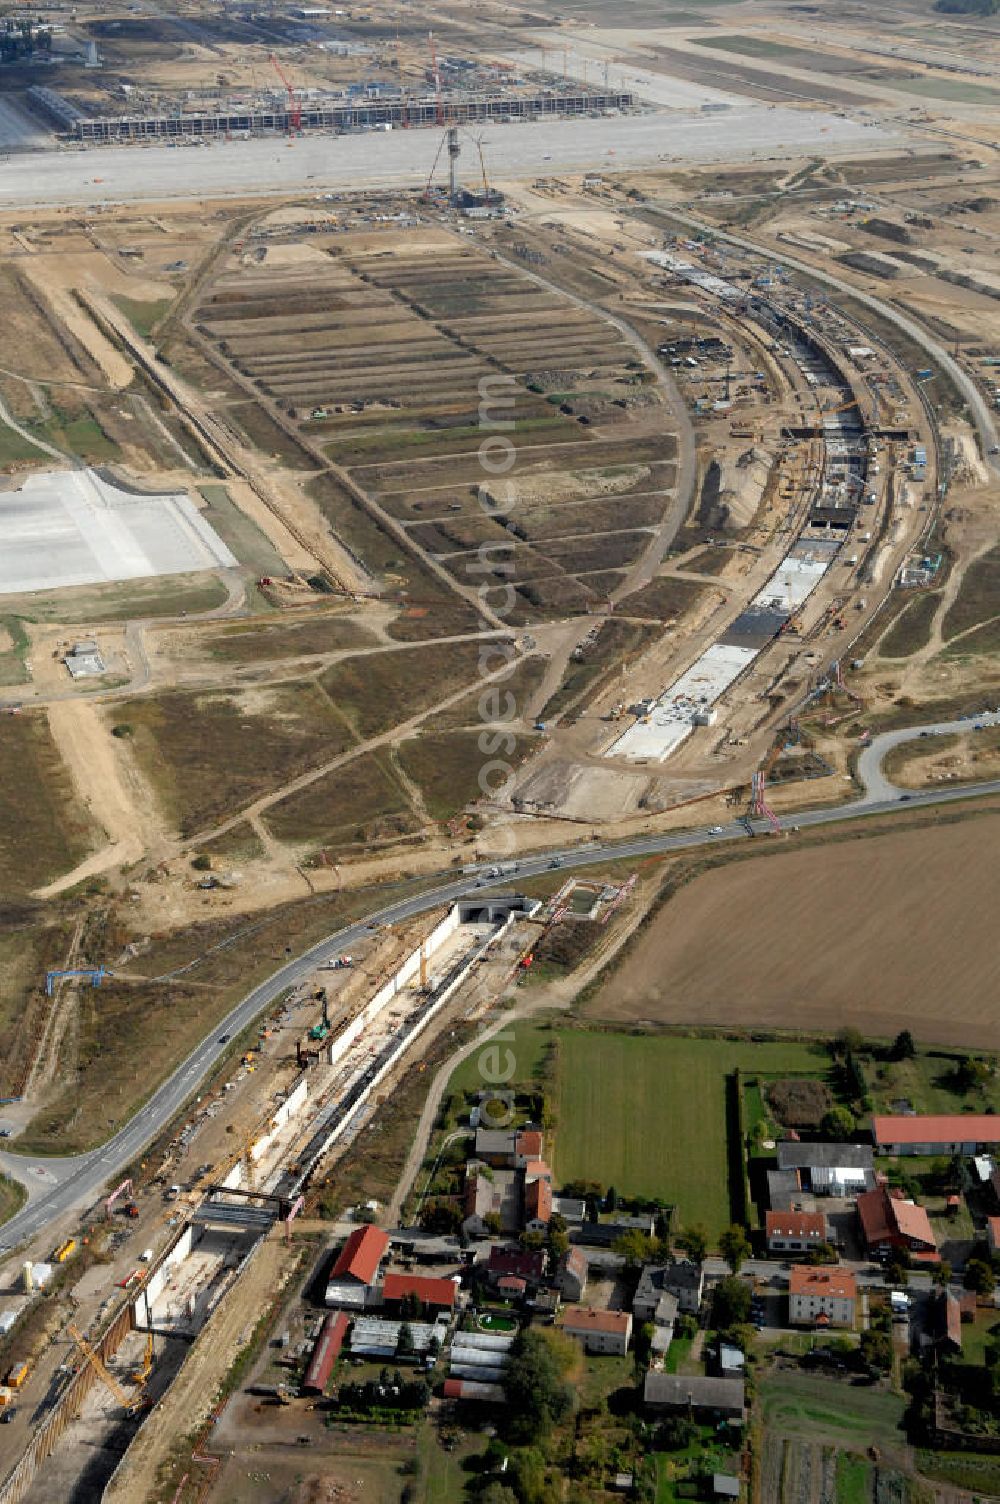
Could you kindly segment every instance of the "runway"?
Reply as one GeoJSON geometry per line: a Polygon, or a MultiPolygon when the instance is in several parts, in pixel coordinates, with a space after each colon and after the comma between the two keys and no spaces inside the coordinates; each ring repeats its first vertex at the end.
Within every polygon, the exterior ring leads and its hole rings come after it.
{"type": "MultiPolygon", "coordinates": [[[[96,206],[119,203],[285,195],[382,188],[419,188],[426,182],[437,146],[437,129],[307,135],[290,142],[280,137],[215,142],[207,146],[136,145],[85,149],[67,146],[13,156],[0,164],[0,208],[96,206]]],[[[634,168],[683,161],[695,163],[778,158],[820,151],[825,155],[899,149],[904,138],[879,126],[866,126],[829,112],[747,104],[718,112],[678,111],[641,115],[488,125],[483,143],[488,169],[494,181],[529,179],[560,173],[634,168]]]]}

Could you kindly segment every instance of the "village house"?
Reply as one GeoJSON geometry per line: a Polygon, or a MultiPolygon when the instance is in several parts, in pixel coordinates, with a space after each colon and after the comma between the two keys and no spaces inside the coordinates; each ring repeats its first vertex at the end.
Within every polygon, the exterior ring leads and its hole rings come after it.
{"type": "Polygon", "coordinates": [[[329,1306],[362,1308],[372,1300],[380,1266],[389,1248],[389,1237],[383,1230],[371,1224],[355,1229],[348,1237],[330,1272],[324,1302],[329,1306]]]}
{"type": "Polygon", "coordinates": [[[801,1326],[853,1328],[857,1294],[856,1276],[851,1272],[837,1268],[797,1265],[791,1270],[789,1284],[789,1321],[791,1325],[801,1326]]]}
{"type": "Polygon", "coordinates": [[[587,1258],[580,1248],[573,1246],[568,1249],[561,1259],[557,1278],[560,1292],[563,1298],[568,1301],[577,1302],[581,1300],[587,1284],[589,1269],[587,1258]]]}
{"type": "Polygon", "coordinates": [[[796,1139],[778,1142],[776,1151],[779,1176],[794,1171],[797,1189],[808,1191],[817,1196],[848,1197],[875,1186],[873,1150],[869,1145],[835,1142],[802,1142],[796,1139]]]}
{"type": "Polygon", "coordinates": [[[745,1418],[745,1388],[743,1379],[707,1377],[696,1375],[673,1375],[650,1369],[645,1378],[643,1396],[645,1408],[655,1414],[674,1411],[690,1414],[694,1419],[711,1421],[726,1420],[742,1423],[745,1418]]]}
{"type": "Polygon", "coordinates": [[[564,1331],[581,1342],[586,1352],[591,1353],[624,1356],[627,1352],[632,1330],[632,1316],[626,1312],[617,1312],[581,1307],[566,1312],[561,1325],[564,1331]]]}
{"type": "Polygon", "coordinates": [[[875,1115],[872,1120],[875,1143],[880,1153],[890,1155],[951,1156],[971,1157],[983,1151],[988,1152],[1000,1144],[1000,1114],[958,1114],[950,1115],[914,1114],[910,1115],[875,1115]]]}
{"type": "Polygon", "coordinates": [[[827,1218],[822,1212],[784,1211],[767,1211],[766,1216],[766,1246],[769,1253],[802,1253],[829,1241],[827,1218]]]}
{"type": "Polygon", "coordinates": [[[937,1244],[926,1210],[906,1197],[899,1187],[882,1186],[858,1196],[856,1206],[861,1231],[867,1251],[873,1255],[890,1255],[893,1249],[907,1250],[912,1256],[925,1261],[938,1261],[937,1244]]]}
{"type": "Polygon", "coordinates": [[[665,1265],[648,1265],[643,1268],[633,1301],[633,1313],[636,1320],[642,1322],[654,1320],[657,1306],[661,1297],[666,1293],[676,1298],[678,1310],[685,1314],[697,1314],[700,1308],[704,1284],[704,1274],[700,1265],[681,1261],[665,1265]]]}

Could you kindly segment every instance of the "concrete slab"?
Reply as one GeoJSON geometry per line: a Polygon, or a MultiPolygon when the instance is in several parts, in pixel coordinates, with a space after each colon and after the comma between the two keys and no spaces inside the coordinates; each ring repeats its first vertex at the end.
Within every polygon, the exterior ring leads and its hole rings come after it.
{"type": "Polygon", "coordinates": [[[25,478],[19,489],[0,492],[0,595],[236,566],[237,560],[184,493],[146,495],[126,492],[91,470],[37,473],[25,478]]]}

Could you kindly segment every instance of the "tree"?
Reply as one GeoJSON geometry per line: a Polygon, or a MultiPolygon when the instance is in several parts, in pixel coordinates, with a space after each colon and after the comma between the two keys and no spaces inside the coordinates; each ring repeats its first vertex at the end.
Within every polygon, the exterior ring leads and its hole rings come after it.
{"type": "Polygon", "coordinates": [[[635,1269],[651,1261],[653,1245],[649,1236],[637,1228],[628,1230],[616,1239],[613,1245],[613,1251],[624,1259],[627,1268],[635,1269]]]}
{"type": "Polygon", "coordinates": [[[913,1058],[916,1052],[913,1037],[909,1030],[905,1029],[897,1034],[889,1050],[889,1058],[896,1061],[913,1058]]]}
{"type": "Polygon", "coordinates": [[[461,1212],[456,1204],[439,1198],[435,1198],[425,1202],[421,1210],[419,1219],[422,1229],[427,1232],[443,1234],[453,1234],[458,1232],[463,1221],[461,1212]]]}
{"type": "Polygon", "coordinates": [[[400,1324],[396,1347],[396,1356],[400,1358],[412,1356],[414,1352],[414,1342],[412,1329],[409,1323],[405,1321],[400,1324]]]}
{"type": "Polygon", "coordinates": [[[724,1277],[715,1288],[713,1303],[713,1319],[718,1329],[725,1330],[746,1324],[749,1320],[751,1304],[751,1292],[749,1284],[735,1275],[724,1277]]]}
{"type": "Polygon", "coordinates": [[[952,1266],[947,1260],[942,1259],[940,1263],[932,1270],[931,1277],[932,1283],[940,1288],[947,1288],[951,1282],[953,1273],[952,1266]]]}
{"type": "Polygon", "coordinates": [[[479,1504],[519,1504],[518,1496],[514,1490],[499,1482],[493,1481],[478,1495],[479,1504]]]}
{"type": "Polygon", "coordinates": [[[743,1227],[733,1223],[721,1235],[719,1240],[720,1250],[734,1275],[738,1273],[741,1266],[751,1253],[751,1247],[743,1227]]]}
{"type": "Polygon", "coordinates": [[[702,1224],[695,1224],[685,1227],[678,1235],[676,1241],[677,1245],[682,1251],[686,1252],[694,1263],[699,1264],[703,1263],[708,1249],[708,1232],[702,1224]]]}
{"type": "Polygon", "coordinates": [[[682,1413],[666,1417],[655,1433],[655,1446],[661,1450],[682,1450],[690,1446],[697,1434],[697,1428],[693,1420],[682,1413]]]}
{"type": "Polygon", "coordinates": [[[844,1056],[857,1052],[863,1045],[863,1037],[857,1029],[845,1026],[839,1030],[831,1045],[832,1051],[835,1055],[844,1056]]]}
{"type": "Polygon", "coordinates": [[[495,1212],[488,1212],[483,1219],[484,1226],[487,1232],[494,1236],[498,1236],[502,1231],[502,1223],[500,1215],[495,1212]]]}
{"type": "Polygon", "coordinates": [[[572,1409],[573,1393],[564,1378],[564,1356],[543,1330],[527,1329],[519,1334],[512,1348],[504,1380],[508,1404],[510,1434],[517,1440],[531,1441],[542,1436],[554,1425],[565,1419],[572,1409]]]}
{"type": "Polygon", "coordinates": [[[820,1130],[824,1138],[838,1142],[850,1140],[854,1134],[856,1125],[854,1117],[848,1108],[841,1105],[835,1105],[824,1114],[821,1121],[820,1130]]]}
{"type": "Polygon", "coordinates": [[[604,1200],[604,1210],[609,1213],[613,1213],[617,1210],[619,1201],[618,1194],[613,1185],[608,1187],[604,1200]]]}
{"type": "Polygon", "coordinates": [[[548,1225],[547,1238],[549,1251],[554,1260],[558,1260],[567,1250],[569,1246],[568,1224],[560,1214],[554,1213],[551,1217],[548,1225]]]}
{"type": "Polygon", "coordinates": [[[868,1366],[887,1371],[891,1369],[893,1356],[891,1336],[887,1332],[870,1328],[862,1332],[859,1344],[859,1350],[863,1359],[868,1366]]]}
{"type": "Polygon", "coordinates": [[[988,1263],[984,1259],[974,1258],[968,1261],[964,1274],[964,1284],[966,1289],[972,1291],[981,1296],[991,1295],[995,1289],[996,1279],[994,1272],[988,1263]]]}
{"type": "Polygon", "coordinates": [[[891,1286],[906,1287],[909,1282],[909,1273],[907,1265],[900,1256],[900,1250],[894,1250],[892,1259],[886,1264],[884,1274],[887,1285],[891,1286]]]}

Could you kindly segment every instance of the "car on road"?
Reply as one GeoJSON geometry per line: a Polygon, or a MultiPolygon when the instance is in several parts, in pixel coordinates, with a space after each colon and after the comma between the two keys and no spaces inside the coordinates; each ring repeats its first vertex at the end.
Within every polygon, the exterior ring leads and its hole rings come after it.
{"type": "Polygon", "coordinates": [[[709,828],[709,834],[716,835],[723,833],[723,827],[719,825],[715,825],[709,828]]]}
{"type": "Polygon", "coordinates": [[[0,1423],[4,1424],[8,1424],[12,1423],[17,1413],[17,1406],[5,1408],[0,1414],[0,1423]]]}
{"type": "Polygon", "coordinates": [[[228,1033],[224,1033],[219,1037],[218,1042],[219,1045],[226,1045],[230,1040],[232,1036],[228,1033]]]}
{"type": "Polygon", "coordinates": [[[912,795],[906,793],[899,796],[899,802],[910,802],[912,795]]]}

